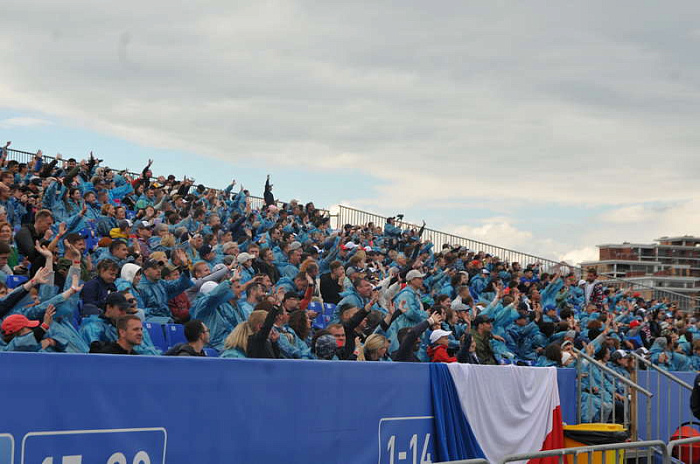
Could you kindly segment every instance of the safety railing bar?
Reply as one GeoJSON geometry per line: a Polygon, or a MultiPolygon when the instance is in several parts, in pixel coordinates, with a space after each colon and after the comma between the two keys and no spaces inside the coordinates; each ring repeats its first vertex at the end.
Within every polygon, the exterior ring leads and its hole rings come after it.
{"type": "MultiPolygon", "coordinates": [[[[673,457],[673,451],[676,446],[688,444],[700,443],[700,437],[691,437],[693,438],[688,438],[676,440],[672,440],[668,442],[666,449],[666,463],[670,464],[673,457]]],[[[690,450],[691,463],[692,461],[693,448],[691,445],[690,450]]],[[[673,458],[679,461],[681,459],[673,458]]]]}
{"type": "MultiPolygon", "coordinates": [[[[548,265],[555,265],[559,263],[550,259],[537,256],[530,253],[522,252],[482,242],[429,228],[424,228],[424,235],[429,235],[433,234],[459,241],[469,242],[471,248],[475,244],[479,247],[491,248],[495,252],[512,254],[536,260],[548,265]]],[[[613,282],[639,288],[653,291],[665,295],[671,295],[689,305],[697,306],[697,299],[690,296],[681,294],[670,290],[649,286],[641,283],[633,282],[605,273],[599,273],[600,276],[613,282]]],[[[346,209],[358,214],[374,218],[371,222],[375,222],[379,225],[386,221],[386,217],[343,205],[337,205],[341,210],[346,209]]],[[[403,221],[400,224],[406,227],[418,230],[421,226],[403,221]]],[[[571,269],[582,275],[584,269],[578,266],[570,265],[571,269]]],[[[474,250],[477,251],[489,251],[487,250],[474,250]]]]}
{"type": "Polygon", "coordinates": [[[668,378],[679,385],[692,392],[693,387],[689,384],[676,376],[664,370],[653,364],[653,363],[634,352],[630,352],[631,355],[639,361],[643,363],[648,367],[650,367],[657,372],[664,376],[668,378]]]}
{"type": "MultiPolygon", "coordinates": [[[[508,462],[519,461],[528,461],[532,459],[563,456],[603,451],[624,450],[630,449],[653,448],[660,448],[662,454],[667,454],[667,447],[665,442],[658,440],[629,442],[589,446],[542,451],[534,453],[528,453],[516,454],[507,456],[500,461],[500,464],[504,464],[508,462]]],[[[447,464],[453,464],[448,462],[447,464]]]]}
{"type": "Polygon", "coordinates": [[[431,463],[433,464],[490,464],[488,460],[480,458],[475,458],[477,459],[471,459],[454,461],[436,462],[431,463]]]}
{"type": "Polygon", "coordinates": [[[574,350],[581,356],[585,359],[592,363],[595,367],[612,376],[623,383],[633,388],[643,394],[649,398],[653,398],[654,394],[637,384],[628,379],[611,369],[606,366],[599,364],[596,360],[580,350],[575,348],[574,350]]]}

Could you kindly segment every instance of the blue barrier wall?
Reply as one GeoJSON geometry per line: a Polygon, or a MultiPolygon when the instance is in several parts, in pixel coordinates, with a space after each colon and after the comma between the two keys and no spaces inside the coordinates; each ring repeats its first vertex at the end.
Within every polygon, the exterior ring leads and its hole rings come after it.
{"type": "MultiPolygon", "coordinates": [[[[0,353],[0,372],[4,373],[2,421],[5,429],[0,429],[0,464],[9,464],[13,440],[15,463],[33,464],[197,464],[227,462],[254,463],[352,463],[427,462],[433,455],[432,411],[428,368],[427,364],[206,359],[92,355],[0,353]]],[[[560,395],[565,422],[575,416],[575,378],[573,370],[559,370],[560,395]]]]}
{"type": "MultiPolygon", "coordinates": [[[[637,381],[639,385],[653,393],[651,416],[651,430],[649,435],[646,431],[647,425],[646,419],[647,413],[645,400],[643,395],[639,394],[640,403],[638,421],[640,438],[668,441],[673,432],[683,423],[694,419],[690,407],[690,400],[691,392],[654,371],[639,371],[637,381]]],[[[697,373],[693,372],[673,372],[673,374],[692,386],[697,373]]]]}

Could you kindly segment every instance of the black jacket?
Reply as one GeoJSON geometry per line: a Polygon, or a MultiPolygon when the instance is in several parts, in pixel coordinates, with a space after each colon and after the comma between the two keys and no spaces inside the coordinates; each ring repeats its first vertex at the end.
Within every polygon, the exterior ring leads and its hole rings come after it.
{"type": "Polygon", "coordinates": [[[416,357],[414,349],[416,341],[429,326],[428,320],[426,319],[409,330],[406,334],[400,345],[398,350],[393,353],[392,358],[394,361],[401,362],[420,362],[420,360],[416,357]]]}
{"type": "Polygon", "coordinates": [[[259,331],[248,338],[247,358],[258,358],[275,359],[280,358],[280,351],[277,343],[272,343],[268,338],[276,318],[280,314],[281,308],[279,307],[275,307],[269,311],[263,325],[259,331]]]}
{"type": "Polygon", "coordinates": [[[176,345],[169,350],[164,354],[167,356],[190,356],[207,357],[204,351],[199,352],[195,351],[193,347],[187,343],[182,343],[176,345]]]}
{"type": "Polygon", "coordinates": [[[343,287],[339,285],[337,281],[332,278],[330,273],[327,273],[320,276],[320,289],[321,295],[325,303],[331,303],[337,305],[342,298],[339,294],[343,291],[343,287]]]}
{"type": "Polygon", "coordinates": [[[115,354],[134,355],[138,354],[134,351],[128,352],[121,347],[117,342],[106,343],[95,341],[90,346],[90,353],[111,354],[115,354]]]}
{"type": "Polygon", "coordinates": [[[363,335],[356,332],[355,329],[369,313],[369,312],[364,309],[359,309],[353,317],[343,324],[346,339],[344,347],[340,348],[338,352],[339,358],[343,360],[355,360],[356,356],[354,353],[356,345],[355,344],[355,336],[364,339],[363,335]]]}
{"type": "Polygon", "coordinates": [[[700,375],[697,375],[694,381],[693,389],[691,395],[690,404],[691,410],[695,418],[700,419],[700,375]]]}
{"type": "Polygon", "coordinates": [[[270,184],[269,179],[267,179],[265,184],[264,197],[265,202],[266,206],[275,205],[275,199],[271,189],[273,188],[270,184]]]}
{"type": "Polygon", "coordinates": [[[43,240],[43,234],[39,235],[36,231],[33,224],[28,224],[30,225],[23,226],[15,236],[15,241],[17,245],[18,252],[27,257],[31,264],[30,277],[33,277],[39,269],[44,266],[46,262],[45,257],[38,252],[35,247],[35,242],[43,240]]]}

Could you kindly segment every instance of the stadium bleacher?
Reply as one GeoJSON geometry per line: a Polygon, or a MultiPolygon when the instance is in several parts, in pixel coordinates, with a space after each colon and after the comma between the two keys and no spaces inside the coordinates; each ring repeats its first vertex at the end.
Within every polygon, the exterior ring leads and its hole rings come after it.
{"type": "MultiPolygon", "coordinates": [[[[578,276],[568,265],[507,261],[492,254],[449,243],[433,243],[424,239],[422,227],[402,227],[402,217],[387,218],[385,224],[339,224],[333,229],[328,211],[317,209],[313,203],[281,202],[274,198],[269,178],[259,198],[233,184],[216,189],[171,176],[153,176],[150,163],[139,173],[112,170],[96,158],[58,159],[3,148],[0,181],[0,221],[8,223],[10,236],[0,240],[0,257],[7,255],[2,271],[5,295],[15,293],[1,313],[3,319],[15,314],[46,323],[43,334],[28,326],[3,333],[2,351],[80,352],[119,349],[150,355],[164,354],[180,343],[208,356],[316,359],[318,346],[333,336],[336,345],[330,359],[377,361],[419,361],[444,360],[485,364],[575,367],[578,363],[577,349],[584,351],[627,378],[634,369],[625,353],[638,350],[656,366],[669,371],[691,371],[700,368],[700,322],[668,300],[645,299],[629,289],[604,287],[593,273],[578,276]],[[118,320],[128,314],[142,321],[145,334],[138,343],[124,339],[118,320]],[[118,291],[130,302],[108,305],[108,295],[118,291]],[[55,300],[56,316],[46,319],[45,305],[55,300]],[[80,290],[63,301],[57,296],[72,288],[80,290]]],[[[590,420],[609,420],[600,407],[590,420]]]]}

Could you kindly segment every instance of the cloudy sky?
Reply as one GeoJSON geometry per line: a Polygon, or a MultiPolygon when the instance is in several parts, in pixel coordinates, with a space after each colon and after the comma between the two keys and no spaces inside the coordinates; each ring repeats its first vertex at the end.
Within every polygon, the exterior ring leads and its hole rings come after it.
{"type": "Polygon", "coordinates": [[[108,2],[3,0],[0,29],[0,138],[12,140],[14,148],[84,157],[91,149],[113,166],[140,170],[146,159],[153,157],[155,173],[187,174],[208,185],[224,186],[233,178],[260,195],[266,174],[271,173],[280,199],[314,200],[318,207],[344,204],[387,215],[401,212],[416,223],[423,218],[434,228],[552,258],[577,261],[596,257],[596,244],[623,241],[648,242],[663,235],[700,234],[700,165],[695,152],[700,140],[700,64],[700,8],[696,2],[606,1],[359,2],[307,1],[108,2]]]}

